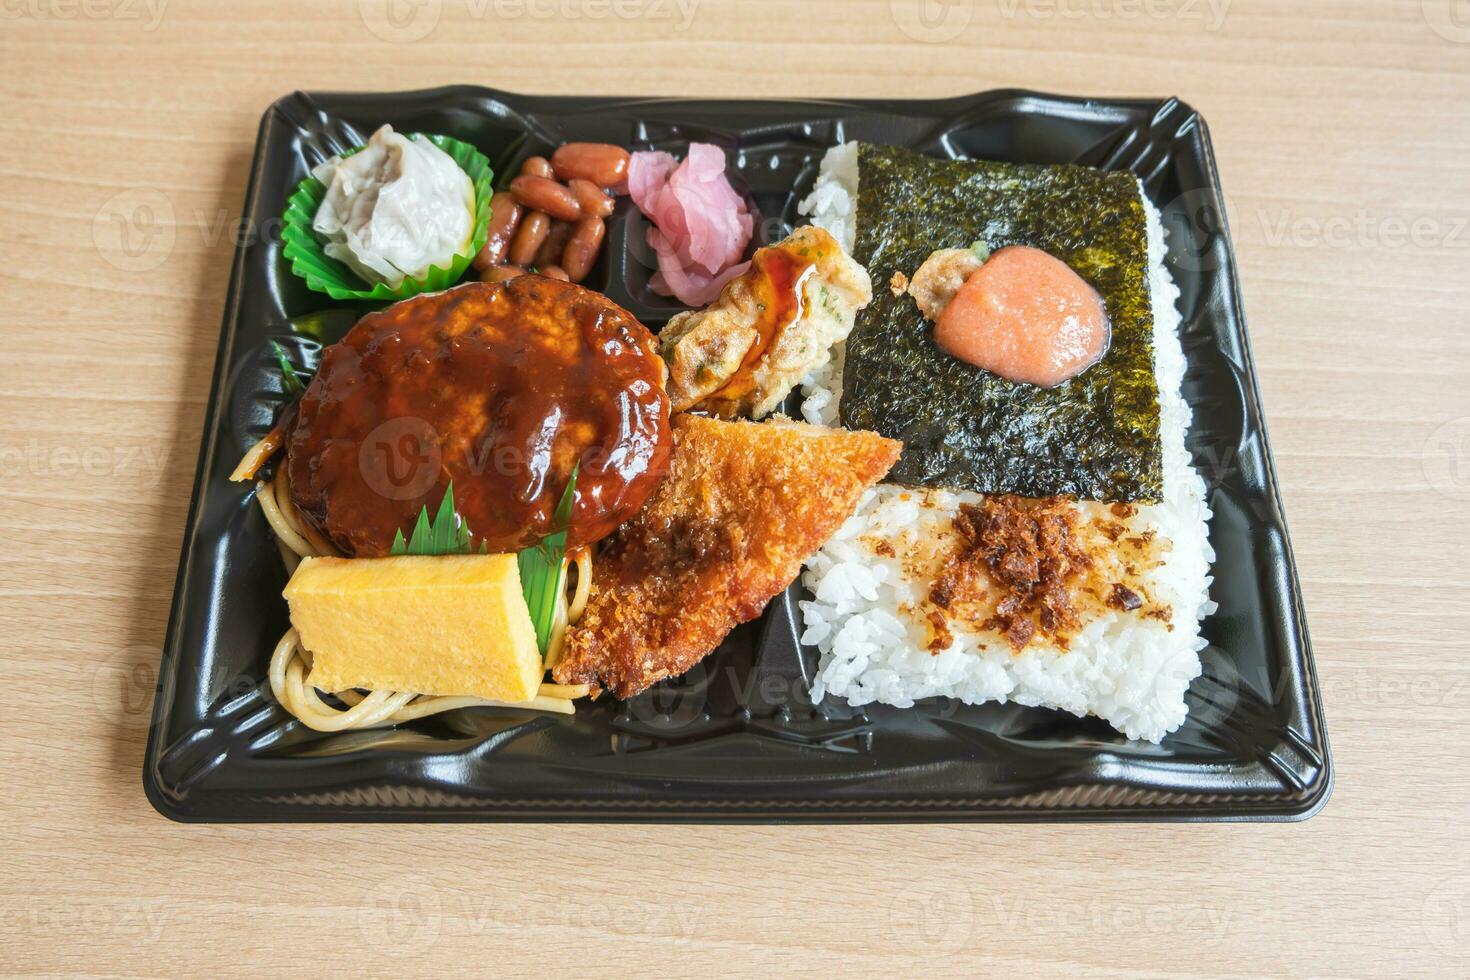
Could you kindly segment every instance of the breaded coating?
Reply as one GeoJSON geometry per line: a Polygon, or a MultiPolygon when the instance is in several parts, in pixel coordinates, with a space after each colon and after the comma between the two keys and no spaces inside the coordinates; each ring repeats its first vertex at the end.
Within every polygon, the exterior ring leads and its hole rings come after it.
{"type": "Polygon", "coordinates": [[[864,491],[882,478],[900,455],[901,442],[865,432],[831,429],[779,419],[760,424],[678,415],[673,422],[675,444],[670,473],[641,512],[611,536],[595,563],[591,596],[582,618],[568,633],[565,651],[552,672],[559,683],[585,683],[627,699],[662,679],[684,673],[715,649],[735,625],[756,618],[770,601],[794,580],[803,564],[855,510],[864,491]]]}
{"type": "Polygon", "coordinates": [[[748,270],[725,285],[717,302],[702,311],[688,311],[673,317],[660,333],[660,350],[670,369],[668,389],[674,411],[697,409],[726,418],[763,417],[773,411],[805,374],[829,361],[832,345],[848,337],[857,311],[872,301],[869,274],[823,228],[799,227],[781,243],[758,250],[748,270]]]}

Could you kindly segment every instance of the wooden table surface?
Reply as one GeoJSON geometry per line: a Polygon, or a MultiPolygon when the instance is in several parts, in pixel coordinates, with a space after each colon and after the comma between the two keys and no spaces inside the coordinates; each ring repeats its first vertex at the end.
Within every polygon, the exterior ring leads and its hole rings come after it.
{"type": "Polygon", "coordinates": [[[1466,726],[1470,451],[1470,5],[1460,0],[1007,0],[947,3],[652,0],[451,0],[217,4],[179,0],[3,0],[0,4],[0,518],[8,544],[0,558],[4,858],[0,865],[0,970],[129,974],[267,972],[674,973],[785,971],[804,974],[1392,975],[1470,973],[1470,759],[1466,726]],[[938,97],[1012,85],[1075,94],[1184,97],[1209,119],[1228,196],[1260,379],[1305,593],[1337,767],[1336,795],[1320,815],[1300,825],[802,827],[182,826],[156,815],[140,791],[140,764],[233,249],[228,221],[239,215],[257,123],[266,105],[289,89],[413,89],[457,81],[539,92],[736,96],[938,97]],[[167,210],[156,229],[118,227],[161,198],[167,210]]]}

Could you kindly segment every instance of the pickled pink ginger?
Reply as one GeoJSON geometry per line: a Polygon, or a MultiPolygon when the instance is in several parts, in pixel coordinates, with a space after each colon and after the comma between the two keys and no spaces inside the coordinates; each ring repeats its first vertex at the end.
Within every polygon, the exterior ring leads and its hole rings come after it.
{"type": "Polygon", "coordinates": [[[652,223],[646,239],[657,257],[658,269],[649,282],[656,293],[673,296],[688,306],[704,306],[715,300],[724,284],[747,269],[749,263],[740,261],[752,236],[754,221],[744,199],[731,186],[725,172],[725,153],[716,145],[692,142],[682,164],[665,152],[636,152],[631,154],[627,178],[628,191],[637,207],[652,223]]]}

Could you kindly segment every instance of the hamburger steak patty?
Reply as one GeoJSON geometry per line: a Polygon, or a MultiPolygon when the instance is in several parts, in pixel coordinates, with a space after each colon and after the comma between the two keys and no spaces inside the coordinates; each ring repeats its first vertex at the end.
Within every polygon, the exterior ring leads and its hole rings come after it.
{"type": "Polygon", "coordinates": [[[478,548],[504,553],[532,545],[551,532],[552,517],[576,463],[580,461],[567,546],[589,545],[637,513],[668,467],[670,448],[669,405],[655,339],[631,314],[596,292],[565,282],[528,274],[503,283],[469,283],[437,294],[419,295],[362,318],[340,342],[326,349],[318,371],[304,393],[287,442],[291,499],[306,521],[349,556],[387,556],[397,531],[409,535],[422,507],[435,512],[452,480],[456,507],[478,548]]]}

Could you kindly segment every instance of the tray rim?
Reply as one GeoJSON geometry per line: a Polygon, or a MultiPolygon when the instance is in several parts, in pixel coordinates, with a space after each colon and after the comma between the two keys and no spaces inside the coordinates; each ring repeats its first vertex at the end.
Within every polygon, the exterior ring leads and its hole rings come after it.
{"type": "MultiPolygon", "coordinates": [[[[275,802],[273,814],[198,814],[182,810],[157,782],[158,742],[181,660],[177,648],[208,466],[219,441],[223,388],[237,331],[246,265],[245,242],[236,244],[230,275],[158,675],[141,775],[146,798],[159,814],[177,823],[626,823],[757,824],[1118,822],[1123,823],[1296,823],[1312,818],[1326,806],[1335,788],[1336,772],[1294,551],[1282,500],[1238,273],[1238,265],[1211,135],[1203,114],[1178,98],[1075,96],[1018,88],[988,89],[935,99],[801,99],[525,94],[471,83],[398,91],[294,90],[272,101],[260,116],[241,216],[253,215],[261,189],[258,178],[269,148],[269,128],[281,105],[296,97],[430,99],[462,95],[511,101],[531,111],[594,101],[604,106],[669,105],[688,103],[859,108],[926,117],[982,99],[1034,101],[1099,109],[1145,109],[1173,102],[1189,112],[1199,135],[1202,165],[1218,215],[1230,276],[1230,297],[1240,329],[1243,393],[1252,407],[1261,438],[1265,475],[1284,543],[1295,638],[1301,652],[1305,706],[1321,740],[1320,778],[1296,797],[1280,797],[1280,804],[1241,809],[1253,799],[1273,799],[1275,794],[1217,794],[1203,804],[1150,803],[1130,806],[1020,804],[1013,800],[776,800],[714,801],[703,807],[684,799],[629,801],[573,800],[479,800],[457,808],[275,802]]],[[[1109,783],[1076,783],[1103,791],[1109,783]]]]}

